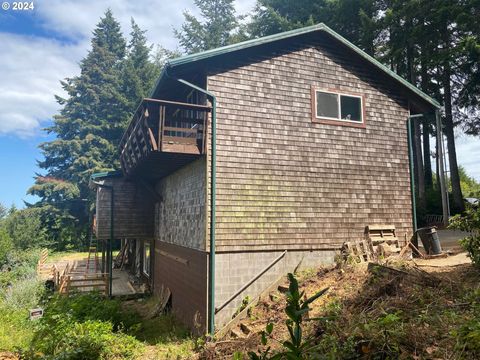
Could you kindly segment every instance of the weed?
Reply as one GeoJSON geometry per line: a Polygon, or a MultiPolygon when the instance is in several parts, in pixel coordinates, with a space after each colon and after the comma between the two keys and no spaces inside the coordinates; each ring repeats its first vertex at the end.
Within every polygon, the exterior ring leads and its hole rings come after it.
{"type": "Polygon", "coordinates": [[[232,318],[234,318],[247,307],[251,300],[251,298],[247,295],[242,299],[242,303],[232,316],[232,318]]]}
{"type": "MultiPolygon", "coordinates": [[[[251,360],[294,359],[292,360],[309,358],[317,351],[318,345],[314,344],[312,339],[305,339],[303,336],[302,323],[305,319],[306,315],[310,309],[309,305],[325,293],[328,288],[322,290],[311,297],[304,300],[304,292],[300,292],[298,286],[298,282],[294,275],[290,273],[288,275],[289,283],[289,290],[286,294],[287,304],[285,311],[288,318],[286,322],[287,327],[290,337],[290,339],[282,343],[285,350],[283,352],[273,355],[270,354],[271,347],[267,347],[266,350],[257,354],[253,352],[249,352],[249,356],[251,360]]],[[[265,331],[262,332],[261,342],[263,346],[266,346],[273,331],[273,323],[267,323],[265,331]]]]}

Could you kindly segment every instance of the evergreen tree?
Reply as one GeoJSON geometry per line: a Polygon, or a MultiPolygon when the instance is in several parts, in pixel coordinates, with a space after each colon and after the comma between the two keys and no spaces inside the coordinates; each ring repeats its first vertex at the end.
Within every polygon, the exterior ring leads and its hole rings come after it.
{"type": "Polygon", "coordinates": [[[230,44],[234,36],[234,31],[238,29],[238,19],[235,14],[234,4],[234,0],[193,0],[200,11],[202,19],[198,19],[187,11],[184,12],[185,21],[179,30],[175,29],[174,33],[179,41],[182,48],[188,53],[194,53],[230,44]]]}
{"type": "Polygon", "coordinates": [[[117,147],[134,110],[140,99],[148,93],[158,72],[149,59],[151,50],[146,44],[144,32],[132,21],[131,43],[127,46],[118,23],[109,9],[100,20],[93,34],[90,51],[80,64],[80,75],[63,81],[62,85],[68,96],[63,98],[57,96],[57,101],[62,107],[60,114],[54,117],[54,124],[45,130],[56,135],[56,139],[39,145],[45,158],[38,163],[40,168],[46,171],[45,177],[37,174],[34,185],[29,189],[29,193],[42,198],[35,206],[42,207],[47,215],[45,219],[51,231],[56,234],[56,241],[65,241],[65,237],[86,242],[90,211],[94,195],[88,186],[91,173],[119,169],[117,147]]]}
{"type": "MultiPolygon", "coordinates": [[[[128,46],[128,53],[122,70],[123,88],[123,92],[129,104],[130,116],[135,108],[141,100],[149,95],[159,74],[160,67],[155,64],[151,61],[152,54],[152,46],[147,46],[147,39],[145,35],[146,31],[140,29],[132,18],[131,27],[130,40],[128,46]]],[[[131,119],[128,117],[127,122],[131,119]]]]}
{"type": "Polygon", "coordinates": [[[249,27],[250,37],[259,37],[323,22],[370,54],[374,53],[374,42],[377,32],[376,18],[379,7],[376,0],[344,0],[340,1],[322,0],[302,0],[298,1],[280,0],[258,0],[249,27]]]}

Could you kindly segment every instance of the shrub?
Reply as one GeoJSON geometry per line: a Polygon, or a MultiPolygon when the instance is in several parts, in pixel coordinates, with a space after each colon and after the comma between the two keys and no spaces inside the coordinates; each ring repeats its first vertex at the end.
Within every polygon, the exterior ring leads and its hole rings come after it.
{"type": "Polygon", "coordinates": [[[120,301],[115,299],[107,299],[99,293],[91,292],[92,293],[78,294],[67,297],[56,294],[49,302],[45,310],[45,315],[42,319],[42,323],[46,323],[54,326],[58,318],[68,314],[71,320],[77,322],[83,322],[91,320],[97,320],[109,322],[113,325],[113,330],[135,331],[139,325],[138,315],[135,312],[122,309],[120,301]]]}
{"type": "Polygon", "coordinates": [[[475,266],[480,267],[480,206],[469,206],[463,214],[454,216],[450,219],[450,223],[449,228],[451,228],[469,232],[471,234],[464,238],[461,242],[461,244],[468,253],[470,258],[472,259],[472,262],[475,266]]]}
{"type": "Polygon", "coordinates": [[[119,301],[107,299],[97,293],[76,294],[69,297],[54,295],[46,307],[42,318],[38,321],[30,350],[26,357],[53,359],[115,359],[120,358],[125,359],[132,358],[141,347],[141,343],[133,337],[124,332],[135,332],[138,328],[136,313],[122,309],[119,301]],[[41,354],[40,358],[36,354],[41,354]]]}
{"type": "Polygon", "coordinates": [[[36,276],[36,267],[39,257],[40,252],[37,248],[25,251],[15,250],[10,251],[5,261],[0,267],[0,288],[14,284],[18,280],[34,277],[36,276]]]}
{"type": "Polygon", "coordinates": [[[0,228],[0,269],[2,264],[6,261],[8,253],[10,252],[13,247],[13,243],[9,235],[5,229],[4,228],[0,228]]]}
{"type": "Polygon", "coordinates": [[[45,288],[43,283],[35,277],[19,280],[0,292],[5,306],[11,309],[22,310],[30,309],[38,306],[39,302],[45,291],[45,288]]]}
{"type": "Polygon", "coordinates": [[[43,336],[35,339],[34,344],[29,353],[26,357],[42,359],[132,359],[141,348],[141,343],[131,336],[118,332],[113,331],[113,324],[109,322],[94,320],[88,320],[82,323],[73,321],[72,316],[67,315],[62,317],[58,315],[56,324],[53,328],[49,327],[45,329],[46,323],[40,325],[43,336]]]}

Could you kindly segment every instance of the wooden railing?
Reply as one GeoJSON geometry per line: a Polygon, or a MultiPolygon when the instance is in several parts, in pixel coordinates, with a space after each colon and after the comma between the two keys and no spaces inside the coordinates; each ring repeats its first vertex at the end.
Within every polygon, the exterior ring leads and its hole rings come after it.
{"type": "Polygon", "coordinates": [[[192,104],[146,98],[137,109],[130,124],[122,137],[119,147],[122,169],[129,175],[139,164],[143,160],[155,152],[191,154],[205,154],[207,118],[211,108],[204,105],[192,104]]]}
{"type": "Polygon", "coordinates": [[[46,264],[46,263],[48,256],[48,249],[42,249],[40,255],[40,257],[37,264],[37,276],[43,279],[48,278],[54,275],[54,269],[52,264],[46,264]]]}
{"type": "Polygon", "coordinates": [[[108,295],[109,282],[108,281],[108,274],[104,273],[91,273],[93,274],[74,275],[70,274],[62,276],[60,282],[58,290],[60,294],[64,294],[68,296],[71,292],[81,292],[98,291],[104,295],[108,295]]]}

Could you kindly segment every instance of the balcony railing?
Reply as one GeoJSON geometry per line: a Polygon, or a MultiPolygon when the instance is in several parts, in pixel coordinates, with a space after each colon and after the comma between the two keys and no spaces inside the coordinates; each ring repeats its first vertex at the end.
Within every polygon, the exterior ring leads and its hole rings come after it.
{"type": "Polygon", "coordinates": [[[144,99],[136,111],[132,120],[122,138],[119,147],[122,169],[127,175],[131,175],[138,170],[141,165],[150,160],[155,159],[158,167],[162,167],[161,161],[169,162],[168,154],[179,154],[191,155],[187,159],[194,159],[196,155],[204,154],[206,144],[205,139],[208,114],[212,110],[209,106],[153,99],[144,99]],[[163,153],[164,156],[155,156],[163,153]]]}

